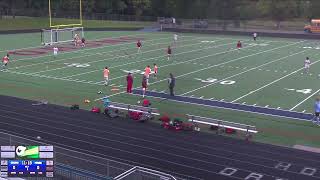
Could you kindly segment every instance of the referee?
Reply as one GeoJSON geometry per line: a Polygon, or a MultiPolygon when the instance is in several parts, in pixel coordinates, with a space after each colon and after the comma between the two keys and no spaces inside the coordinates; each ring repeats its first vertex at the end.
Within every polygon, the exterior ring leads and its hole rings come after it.
{"type": "Polygon", "coordinates": [[[174,96],[174,92],[175,82],[175,78],[171,72],[170,75],[170,76],[168,80],[168,83],[170,91],[170,95],[173,96],[174,96]]]}
{"type": "Polygon", "coordinates": [[[320,98],[317,98],[315,104],[314,105],[315,115],[314,113],[315,117],[313,119],[313,123],[318,124],[316,125],[320,125],[319,114],[320,116],[320,98]]]}

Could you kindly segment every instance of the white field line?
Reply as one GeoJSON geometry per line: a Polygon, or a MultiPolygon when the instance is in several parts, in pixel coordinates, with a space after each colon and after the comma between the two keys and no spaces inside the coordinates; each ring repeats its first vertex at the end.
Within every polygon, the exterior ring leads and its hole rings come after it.
{"type": "MultiPolygon", "coordinates": [[[[15,74],[24,75],[35,77],[45,78],[58,80],[74,82],[89,84],[93,84],[96,85],[104,81],[93,83],[95,82],[86,81],[77,79],[73,79],[64,77],[64,78],[49,76],[36,74],[30,73],[20,72],[8,70],[2,70],[0,71],[4,71],[15,74]]],[[[207,56],[194,59],[188,60],[183,62],[175,63],[176,64],[181,64],[186,62],[193,61],[203,58],[204,58],[215,55],[223,53],[225,53],[226,52],[221,52],[211,55],[207,55],[207,56]]],[[[161,67],[172,65],[174,64],[168,64],[170,65],[165,65],[161,67]]],[[[233,49],[235,50],[229,50],[232,51],[237,51],[237,49],[233,49]]],[[[119,78],[123,77],[121,76],[122,77],[117,77],[119,78]]],[[[250,46],[246,47],[247,48],[250,46]]],[[[227,52],[229,52],[228,50],[227,52]]],[[[112,80],[111,78],[110,80],[112,80]]]]}
{"type": "MultiPolygon", "coordinates": [[[[214,56],[222,54],[229,52],[236,51],[238,51],[238,49],[232,49],[234,50],[229,50],[221,52],[220,52],[213,54],[201,57],[188,60],[175,63],[163,65],[164,66],[158,66],[158,68],[162,68],[164,67],[177,65],[182,64],[188,63],[201,59],[214,56]]],[[[109,79],[112,80],[113,80],[121,78],[126,77],[126,75],[122,75],[124,76],[120,76],[115,78],[109,79]]],[[[99,81],[101,82],[97,82],[97,84],[105,82],[103,81],[99,81]]],[[[254,46],[249,46],[245,48],[253,47],[254,46]]],[[[120,67],[124,65],[119,65],[120,67]]],[[[118,66],[113,66],[116,67],[118,66]]]]}
{"type": "MultiPolygon", "coordinates": [[[[66,54],[70,53],[79,52],[84,53],[81,51],[86,51],[96,49],[101,49],[106,47],[115,46],[122,46],[135,43],[136,42],[126,42],[128,43],[124,43],[113,45],[107,45],[99,47],[92,48],[88,48],[76,50],[74,51],[58,53],[61,54],[66,54]]],[[[70,58],[62,59],[61,59],[54,61],[47,62],[34,64],[25,66],[20,66],[22,67],[33,66],[41,64],[45,64],[50,63],[57,62],[65,60],[77,58],[81,57],[85,57],[93,55],[100,55],[108,53],[109,52],[102,52],[100,53],[85,53],[88,55],[84,56],[78,56],[70,58]]],[[[16,60],[13,62],[18,62],[23,60],[34,59],[44,57],[51,57],[52,55],[53,54],[48,54],[50,55],[39,56],[21,59],[16,60]]],[[[205,37],[197,36],[192,36],[184,35],[180,37],[182,37],[195,38],[190,40],[178,41],[180,42],[189,41],[198,39],[202,39],[205,37]]],[[[151,43],[152,45],[154,40],[155,41],[165,39],[172,39],[172,37],[166,37],[168,36],[160,38],[147,40],[143,41],[144,43],[147,42],[151,41],[150,45],[151,43]]],[[[233,38],[225,38],[209,37],[209,36],[206,38],[212,38],[216,40],[222,39],[226,40],[231,39],[233,38]]],[[[117,38],[133,36],[135,35],[127,35],[129,36],[109,37],[112,38],[117,38]]],[[[110,52],[118,51],[123,50],[128,50],[132,48],[126,48],[128,49],[124,49],[109,51],[110,52]]],[[[100,39],[91,40],[93,41],[102,40],[107,38],[102,38],[100,39]]],[[[169,44],[167,43],[156,43],[153,45],[165,44],[169,44]]],[[[145,35],[143,34],[134,34],[137,35],[145,35]]],[[[279,41],[272,41],[275,42],[281,42],[279,41]]]]}
{"type": "MultiPolygon", "coordinates": [[[[92,41],[96,41],[106,39],[112,39],[124,37],[129,37],[141,35],[145,35],[141,33],[138,34],[136,34],[125,36],[120,36],[110,37],[102,38],[91,40],[90,39],[90,43],[92,41]]],[[[94,49],[98,49],[103,48],[109,46],[109,45],[104,45],[106,46],[95,47],[97,48],[92,48],[80,49],[75,51],[69,52],[62,52],[58,54],[68,54],[74,52],[85,51],[94,49]]],[[[49,56],[52,56],[51,52],[49,55],[39,56],[27,58],[19,59],[15,60],[15,62],[31,59],[35,59],[49,56]]],[[[36,46],[38,47],[25,48],[13,50],[10,51],[14,51],[28,49],[40,47],[45,47],[43,46],[36,46]]],[[[115,44],[117,45],[110,45],[111,46],[115,46],[120,44],[115,44]]],[[[131,43],[133,42],[128,42],[128,44],[131,43]]],[[[65,44],[67,43],[63,43],[61,44],[65,44]]],[[[164,38],[159,38],[162,39],[164,38]]],[[[126,42],[125,44],[127,44],[126,42]]]]}
{"type": "MultiPolygon", "coordinates": [[[[279,49],[290,46],[303,42],[304,41],[298,41],[300,42],[293,43],[288,45],[282,46],[275,48],[267,50],[253,54],[238,58],[228,61],[218,64],[214,65],[204,68],[194,71],[177,76],[175,77],[178,78],[182,77],[192,74],[215,67],[230,63],[231,62],[237,61],[243,59],[247,57],[253,56],[267,52],[273,51],[279,49]]],[[[167,80],[167,78],[151,83],[150,84],[150,85],[159,83],[167,80]]],[[[116,93],[109,96],[110,97],[125,93],[127,91],[123,91],[123,92],[116,93]]],[[[102,99],[104,98],[99,98],[94,101],[98,101],[102,99]]],[[[135,89],[137,89],[136,87],[135,89]]]]}
{"type": "MultiPolygon", "coordinates": [[[[119,66],[110,66],[110,68],[118,67],[122,67],[123,66],[137,63],[142,62],[153,60],[161,58],[166,57],[166,55],[163,55],[155,57],[151,58],[145,59],[139,61],[135,61],[128,63],[123,64],[119,66]]],[[[183,54],[187,54],[188,53],[200,51],[213,48],[213,47],[206,47],[208,48],[197,49],[189,51],[187,51],[175,54],[175,56],[183,54]]],[[[76,75],[67,76],[67,78],[70,77],[80,76],[81,75],[88,74],[96,72],[101,71],[101,69],[97,69],[97,70],[88,71],[83,73],[75,74],[76,75]]],[[[234,44],[234,42],[231,43],[223,44],[217,46],[213,46],[216,47],[225,46],[227,45],[234,44]]],[[[189,44],[191,45],[179,46],[182,47],[193,46],[196,44],[189,44]]]]}
{"type": "MultiPolygon", "coordinates": [[[[259,88],[249,92],[249,93],[246,94],[232,101],[231,102],[233,103],[239,100],[252,94],[265,88],[283,79],[296,73],[304,69],[305,68],[300,68],[284,76],[282,76],[282,77],[275,80],[259,88]]],[[[318,63],[320,60],[318,60],[312,63],[310,64],[312,65],[318,63]]]]}
{"type": "MultiPolygon", "coordinates": [[[[124,55],[118,56],[111,58],[102,59],[94,61],[88,62],[86,63],[89,64],[105,61],[108,60],[118,59],[116,58],[122,58],[124,57],[136,55],[143,54],[156,51],[164,50],[167,48],[158,48],[156,49],[149,50],[147,51],[143,51],[139,53],[136,53],[128,55],[124,55]]],[[[69,68],[71,68],[67,66],[63,66],[63,67],[52,69],[36,72],[33,73],[36,74],[44,72],[48,72],[62,69],[69,68]]],[[[128,49],[124,49],[109,51],[110,52],[98,53],[101,54],[106,54],[112,52],[117,52],[121,50],[130,50],[135,48],[126,48],[128,49]]],[[[182,47],[186,47],[198,44],[200,43],[195,43],[197,44],[188,44],[184,46],[179,46],[182,47]]],[[[157,43],[150,46],[155,46],[161,44],[169,44],[167,43],[157,43]]],[[[92,56],[90,55],[85,55],[87,56],[79,56],[76,58],[81,58],[89,56],[92,56]]],[[[51,61],[49,62],[45,62],[41,64],[56,62],[58,61],[51,61]]],[[[188,41],[193,41],[196,39],[192,39],[190,40],[185,40],[188,41]]],[[[93,53],[92,55],[98,55],[97,54],[97,53],[93,53]]],[[[216,41],[221,41],[225,39],[220,39],[222,40],[218,40],[216,41]]],[[[20,66],[23,67],[23,68],[28,66],[20,66]]],[[[69,59],[74,59],[72,58],[66,58],[69,59]]],[[[65,58],[63,61],[66,60],[65,58]]],[[[62,60],[57,60],[60,61],[62,60]]],[[[28,65],[31,66],[33,65],[28,65]]],[[[12,69],[14,69],[13,67],[12,69]]]]}
{"type": "Polygon", "coordinates": [[[300,102],[290,109],[290,111],[292,111],[299,106],[309,99],[315,95],[320,92],[320,89],[318,89],[318,90],[306,98],[302,101],[300,102]]]}
{"type": "Polygon", "coordinates": [[[65,81],[69,82],[73,82],[86,84],[97,85],[93,82],[90,82],[85,80],[73,79],[67,79],[56,77],[43,75],[33,74],[23,72],[19,72],[8,70],[0,70],[1,71],[3,72],[15,74],[28,76],[35,77],[50,79],[65,81]]]}
{"type": "MultiPolygon", "coordinates": [[[[73,57],[56,60],[49,61],[47,62],[35,63],[28,65],[20,66],[12,68],[9,68],[9,69],[30,67],[33,66],[45,64],[49,64],[53,63],[67,60],[80,58],[92,56],[97,55],[101,55],[122,50],[130,50],[135,48],[127,48],[125,49],[121,49],[108,51],[104,52],[92,53],[86,53],[86,55],[77,56],[73,56],[73,57]]],[[[126,42],[128,43],[124,43],[115,45],[109,45],[93,48],[81,49],[74,51],[60,53],[58,54],[75,53],[81,51],[85,51],[89,50],[100,49],[106,47],[123,45],[127,45],[136,42],[126,42]]],[[[159,38],[151,40],[147,40],[143,42],[146,42],[159,40],[166,39],[170,39],[167,37],[163,38],[159,38]]],[[[153,45],[166,44],[164,43],[156,43],[154,44],[150,43],[152,47],[153,45]]],[[[41,57],[45,57],[47,56],[51,57],[54,56],[50,53],[49,55],[43,56],[41,57]]],[[[30,57],[32,58],[26,58],[23,60],[30,59],[35,59],[35,57],[30,57]]],[[[12,62],[16,62],[19,60],[16,60],[12,62]]],[[[189,39],[188,41],[190,41],[189,39]]]]}
{"type": "MultiPolygon", "coordinates": [[[[113,38],[128,37],[140,35],[145,35],[145,33],[137,33],[139,34],[134,34],[130,35],[122,36],[108,37],[102,38],[91,40],[89,41],[95,41],[102,40],[108,38],[113,38]]],[[[5,50],[0,51],[1,52],[7,52],[21,50],[31,49],[35,48],[44,47],[42,46],[35,46],[31,47],[21,48],[17,49],[5,50]]],[[[65,52],[68,53],[70,52],[65,52]]],[[[64,44],[63,42],[62,44],[64,44]]]]}
{"type": "MultiPolygon", "coordinates": [[[[49,76],[45,75],[41,75],[32,73],[20,72],[8,70],[0,70],[3,71],[15,74],[24,75],[35,77],[45,78],[58,80],[67,81],[82,83],[98,85],[103,85],[104,83],[104,81],[97,82],[87,81],[77,79],[73,79],[65,77],[62,78],[58,77],[49,76]]],[[[203,58],[216,55],[221,54],[226,52],[237,51],[237,49],[233,49],[235,50],[227,51],[222,52],[207,56],[198,58],[185,61],[177,63],[160,66],[162,67],[179,64],[185,63],[190,61],[194,61],[203,58]]],[[[126,76],[122,76],[115,78],[109,80],[112,80],[124,77],[126,76]]],[[[246,48],[248,48],[247,46],[246,48]]],[[[121,64],[120,66],[122,66],[121,64]]]]}
{"type": "Polygon", "coordinates": [[[285,59],[289,57],[294,56],[298,54],[304,53],[307,50],[302,50],[304,51],[300,51],[300,52],[285,56],[286,57],[282,57],[275,60],[271,61],[268,62],[255,67],[249,69],[233,75],[212,83],[200,87],[184,93],[180,95],[185,95],[199,90],[213,85],[229,79],[243,74],[262,67],[268,65],[272,63],[277,62],[281,60],[285,59]]]}
{"type": "MultiPolygon", "coordinates": [[[[65,52],[59,52],[58,54],[60,55],[73,53],[77,52],[84,53],[88,56],[99,55],[105,54],[109,52],[111,52],[123,50],[128,50],[133,49],[135,48],[130,48],[114,50],[105,52],[95,53],[85,53],[85,51],[93,50],[119,46],[123,46],[137,43],[135,42],[124,42],[122,43],[117,44],[111,45],[113,44],[107,44],[99,47],[87,48],[81,48],[77,50],[65,52]]],[[[170,44],[170,42],[162,43],[157,43],[153,44],[153,41],[156,41],[166,39],[171,39],[173,38],[167,36],[165,37],[147,40],[143,41],[143,43],[148,44],[150,43],[145,43],[147,42],[151,42],[150,44],[153,45],[170,44]]],[[[54,56],[48,51],[49,54],[41,56],[38,56],[20,59],[13,61],[16,62],[32,59],[33,60],[39,58],[46,57],[50,57],[54,56]]],[[[181,36],[184,37],[196,37],[196,38],[189,40],[179,41],[181,42],[194,40],[198,39],[202,39],[202,38],[194,36],[181,36]]],[[[79,57],[84,57],[82,56],[71,57],[70,59],[78,58],[79,57]]],[[[113,39],[116,38],[120,38],[124,36],[120,36],[118,37],[113,37],[113,39]]],[[[59,61],[64,60],[62,59],[60,60],[56,60],[59,61]]],[[[228,39],[232,39],[230,38],[225,38],[228,39]]],[[[105,39],[107,38],[102,38],[105,39]]],[[[51,61],[54,62],[56,61],[51,61]]],[[[217,37],[216,39],[218,39],[217,37]]],[[[67,59],[69,59],[68,57],[67,59]]]]}

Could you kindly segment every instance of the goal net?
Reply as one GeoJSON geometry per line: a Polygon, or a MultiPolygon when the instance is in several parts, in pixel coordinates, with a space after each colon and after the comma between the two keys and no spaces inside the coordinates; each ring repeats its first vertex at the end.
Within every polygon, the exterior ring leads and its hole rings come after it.
{"type": "Polygon", "coordinates": [[[74,27],[72,28],[54,29],[42,29],[41,34],[41,41],[43,45],[51,45],[59,43],[62,43],[73,42],[75,36],[77,33],[80,39],[84,37],[84,32],[83,27],[74,27]]]}

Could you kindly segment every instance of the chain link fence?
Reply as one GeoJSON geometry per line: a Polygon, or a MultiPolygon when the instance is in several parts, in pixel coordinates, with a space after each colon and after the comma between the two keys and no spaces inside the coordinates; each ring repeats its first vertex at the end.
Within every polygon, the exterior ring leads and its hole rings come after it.
{"type": "Polygon", "coordinates": [[[210,30],[233,31],[290,31],[303,32],[305,26],[309,24],[309,20],[305,19],[301,19],[286,21],[262,20],[230,20],[208,19],[177,19],[175,24],[173,24],[171,18],[158,18],[159,25],[163,28],[168,28],[189,29],[210,30]]]}

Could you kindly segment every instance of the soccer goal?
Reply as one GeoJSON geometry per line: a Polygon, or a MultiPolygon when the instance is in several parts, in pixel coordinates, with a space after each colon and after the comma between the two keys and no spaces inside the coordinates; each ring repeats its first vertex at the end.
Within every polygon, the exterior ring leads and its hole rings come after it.
{"type": "Polygon", "coordinates": [[[52,29],[42,29],[41,34],[41,39],[42,45],[51,45],[59,43],[63,43],[72,42],[74,41],[75,34],[78,34],[80,39],[83,38],[84,38],[84,28],[82,27],[73,27],[71,28],[66,28],[58,29],[60,28],[52,29]]]}
{"type": "Polygon", "coordinates": [[[41,41],[43,45],[51,45],[59,43],[66,43],[74,41],[75,34],[79,34],[77,38],[81,39],[84,38],[83,20],[82,13],[82,0],[66,1],[67,5],[72,7],[71,12],[66,12],[62,10],[59,4],[60,0],[48,0],[49,25],[49,29],[41,29],[41,41]]]}

